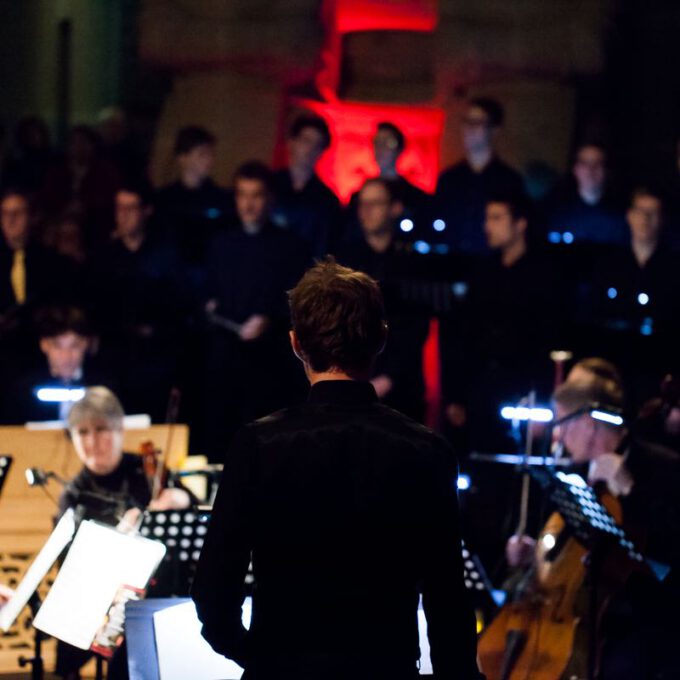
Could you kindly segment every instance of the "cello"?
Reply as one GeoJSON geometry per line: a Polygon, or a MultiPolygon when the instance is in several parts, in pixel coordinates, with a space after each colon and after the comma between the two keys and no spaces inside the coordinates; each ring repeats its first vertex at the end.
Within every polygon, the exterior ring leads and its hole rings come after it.
{"type": "MultiPolygon", "coordinates": [[[[561,515],[555,512],[548,519],[538,537],[531,566],[523,576],[511,599],[501,610],[479,638],[478,651],[481,665],[489,680],[558,680],[569,666],[580,616],[577,610],[586,573],[587,549],[571,536],[561,515]]],[[[528,495],[527,470],[523,482],[519,525],[516,534],[521,537],[525,532],[528,495]]],[[[620,503],[606,493],[601,500],[619,524],[622,518],[620,503]]],[[[561,382],[562,375],[561,364],[568,356],[553,357],[556,363],[556,383],[561,382]]],[[[527,434],[527,445],[532,437],[530,429],[527,434]]]]}

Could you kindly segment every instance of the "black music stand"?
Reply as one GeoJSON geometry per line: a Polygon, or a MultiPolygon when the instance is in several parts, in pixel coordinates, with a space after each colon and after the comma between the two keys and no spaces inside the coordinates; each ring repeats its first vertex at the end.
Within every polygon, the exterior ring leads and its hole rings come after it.
{"type": "Polygon", "coordinates": [[[172,596],[187,597],[195,574],[197,564],[208,527],[211,512],[194,509],[187,510],[145,511],[139,533],[145,537],[162,542],[167,547],[167,552],[156,574],[155,583],[150,589],[150,597],[167,597],[172,596]]]}
{"type": "Polygon", "coordinates": [[[0,492],[1,492],[7,477],[13,461],[13,456],[5,454],[0,454],[0,492]]]}
{"type": "Polygon", "coordinates": [[[594,679],[597,642],[598,588],[603,550],[607,547],[616,546],[633,562],[646,566],[650,574],[660,581],[664,580],[670,571],[670,567],[645,557],[630,539],[597,497],[595,490],[591,487],[578,475],[555,472],[546,468],[536,468],[531,470],[531,474],[547,491],[550,498],[556,506],[572,536],[589,551],[587,567],[590,577],[589,612],[589,645],[588,678],[594,679]]]}
{"type": "Polygon", "coordinates": [[[464,572],[464,583],[474,607],[481,609],[486,613],[495,609],[497,605],[492,593],[493,589],[491,582],[480,559],[476,554],[472,553],[468,546],[462,540],[462,552],[464,572]]]}

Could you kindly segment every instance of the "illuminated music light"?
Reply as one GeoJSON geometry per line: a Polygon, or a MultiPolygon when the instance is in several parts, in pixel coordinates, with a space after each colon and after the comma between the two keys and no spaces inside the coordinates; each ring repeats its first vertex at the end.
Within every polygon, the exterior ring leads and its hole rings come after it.
{"type": "Polygon", "coordinates": [[[85,394],[85,388],[54,388],[44,387],[37,390],[36,395],[39,401],[50,403],[76,402],[83,398],[85,394]]]}
{"type": "Polygon", "coordinates": [[[457,479],[457,487],[459,491],[464,491],[469,489],[471,485],[471,481],[469,475],[460,474],[457,479]]]}
{"type": "Polygon", "coordinates": [[[431,250],[431,245],[423,241],[419,240],[414,243],[414,248],[418,253],[423,254],[428,254],[431,250]]]}
{"type": "Polygon", "coordinates": [[[443,232],[446,228],[446,224],[444,220],[440,219],[436,219],[433,223],[433,229],[438,232],[443,232]]]}
{"type": "Polygon", "coordinates": [[[615,414],[595,409],[590,412],[590,416],[594,419],[614,425],[618,426],[623,425],[624,420],[622,416],[615,414]]]}
{"type": "Polygon", "coordinates": [[[638,303],[643,306],[648,304],[650,299],[648,294],[644,293],[640,293],[637,298],[638,303]]]}
{"type": "Polygon", "coordinates": [[[564,232],[562,236],[563,242],[566,244],[571,244],[575,241],[574,236],[571,232],[564,232]]]}
{"type": "Polygon", "coordinates": [[[617,289],[615,287],[611,287],[607,290],[607,294],[608,298],[613,300],[617,297],[618,293],[617,289]]]}
{"type": "Polygon", "coordinates": [[[517,407],[511,406],[503,406],[500,412],[501,417],[506,420],[513,420],[539,422],[551,422],[553,418],[553,413],[551,409],[538,407],[530,408],[521,406],[517,407]]]}
{"type": "Polygon", "coordinates": [[[414,228],[414,224],[412,220],[408,219],[402,219],[400,223],[400,228],[403,232],[407,233],[412,231],[414,228]]]}

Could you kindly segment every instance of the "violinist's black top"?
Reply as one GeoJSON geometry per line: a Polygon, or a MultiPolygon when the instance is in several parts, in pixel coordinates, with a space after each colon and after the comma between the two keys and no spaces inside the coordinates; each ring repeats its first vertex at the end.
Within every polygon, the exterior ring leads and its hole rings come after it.
{"type": "Polygon", "coordinates": [[[116,525],[125,511],[133,507],[146,508],[151,499],[151,492],[148,481],[144,473],[142,457],[131,453],[124,453],[118,467],[107,475],[96,475],[85,467],[67,484],[59,499],[59,518],[69,508],[83,507],[84,512],[83,519],[93,519],[109,525],[116,525]]]}

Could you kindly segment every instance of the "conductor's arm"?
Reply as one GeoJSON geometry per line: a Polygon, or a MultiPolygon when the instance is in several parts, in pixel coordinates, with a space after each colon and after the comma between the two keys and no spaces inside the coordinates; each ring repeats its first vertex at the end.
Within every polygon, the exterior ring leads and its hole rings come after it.
{"type": "Polygon", "coordinates": [[[254,438],[247,428],[243,428],[234,438],[226,457],[222,479],[214,504],[210,525],[200,557],[192,590],[192,597],[195,603],[198,616],[203,625],[202,634],[215,651],[244,666],[248,656],[247,643],[247,632],[242,623],[242,606],[244,598],[244,582],[250,560],[252,545],[252,498],[254,447],[254,438]]]}

